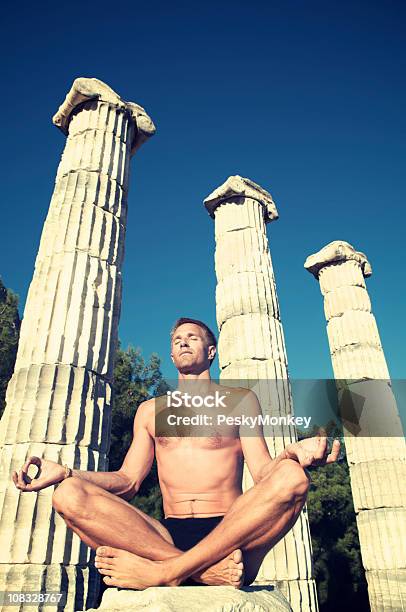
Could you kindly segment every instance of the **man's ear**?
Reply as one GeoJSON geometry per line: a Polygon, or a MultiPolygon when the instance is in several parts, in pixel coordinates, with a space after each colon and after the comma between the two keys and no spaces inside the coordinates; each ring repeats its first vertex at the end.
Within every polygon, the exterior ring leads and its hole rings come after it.
{"type": "Polygon", "coordinates": [[[174,363],[174,358],[172,353],[171,351],[170,356],[173,363],[174,363]]]}
{"type": "Polygon", "coordinates": [[[216,354],[216,348],[214,345],[210,345],[208,348],[208,358],[211,360],[213,360],[216,354]]]}

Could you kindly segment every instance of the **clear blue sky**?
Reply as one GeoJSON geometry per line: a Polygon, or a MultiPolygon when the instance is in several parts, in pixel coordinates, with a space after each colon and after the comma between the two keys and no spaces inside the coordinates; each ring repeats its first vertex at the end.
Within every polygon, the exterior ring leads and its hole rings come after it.
{"type": "Polygon", "coordinates": [[[334,239],[344,239],[366,253],[374,269],[368,287],[392,377],[405,378],[405,177],[406,109],[405,3],[398,1],[319,1],[243,2],[237,1],[190,3],[141,2],[48,4],[22,2],[3,7],[4,31],[2,35],[3,87],[1,242],[0,273],[6,285],[19,294],[22,311],[65,137],[50,122],[76,76],[93,76],[105,81],[123,97],[143,105],[156,123],[158,133],[133,157],[131,179],[120,336],[122,343],[141,347],[146,356],[155,351],[163,358],[163,373],[172,378],[175,374],[168,355],[168,330],[178,316],[200,317],[215,329],[214,227],[201,201],[232,173],[251,178],[273,194],[281,218],[268,229],[292,378],[332,377],[321,295],[316,281],[303,268],[304,258],[334,239]]]}

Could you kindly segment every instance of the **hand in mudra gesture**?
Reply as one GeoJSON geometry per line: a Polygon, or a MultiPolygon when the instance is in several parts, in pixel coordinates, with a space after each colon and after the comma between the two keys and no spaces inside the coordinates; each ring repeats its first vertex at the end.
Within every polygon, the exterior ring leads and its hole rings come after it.
{"type": "Polygon", "coordinates": [[[30,456],[19,471],[20,472],[13,471],[12,478],[15,485],[19,490],[26,492],[33,492],[41,490],[47,487],[58,483],[65,479],[66,475],[65,467],[53,461],[34,456],[30,456]],[[31,464],[38,467],[38,471],[35,477],[31,478],[28,474],[28,470],[31,464]]]}
{"type": "Polygon", "coordinates": [[[340,440],[334,440],[330,453],[328,446],[327,438],[324,432],[312,438],[308,438],[289,445],[285,449],[285,451],[287,458],[293,459],[299,462],[302,467],[317,466],[333,463],[337,460],[340,450],[340,440]]]}

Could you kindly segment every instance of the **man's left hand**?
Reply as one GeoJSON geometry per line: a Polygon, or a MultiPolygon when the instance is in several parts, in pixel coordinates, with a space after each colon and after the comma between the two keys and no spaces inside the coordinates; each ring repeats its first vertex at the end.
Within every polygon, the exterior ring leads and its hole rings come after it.
{"type": "Polygon", "coordinates": [[[305,439],[295,443],[288,445],[285,449],[286,458],[292,459],[298,461],[302,467],[317,466],[333,463],[337,460],[340,449],[340,441],[336,439],[334,441],[330,452],[329,453],[327,438],[325,434],[320,434],[314,437],[305,439]]]}

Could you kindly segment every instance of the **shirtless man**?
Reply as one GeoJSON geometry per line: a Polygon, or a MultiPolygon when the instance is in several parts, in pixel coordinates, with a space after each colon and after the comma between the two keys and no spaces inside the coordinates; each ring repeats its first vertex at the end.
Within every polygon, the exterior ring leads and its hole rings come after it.
{"type": "MultiPolygon", "coordinates": [[[[210,585],[232,585],[237,588],[254,580],[265,555],[293,526],[305,502],[309,485],[306,467],[335,462],[341,445],[336,439],[329,454],[326,437],[319,436],[291,444],[276,458],[271,458],[263,435],[223,437],[175,437],[155,436],[156,399],[151,399],[140,404],[135,417],[133,440],[120,469],[114,472],[101,472],[70,470],[52,461],[30,456],[18,473],[12,475],[16,487],[22,491],[37,491],[60,482],[53,495],[53,506],[67,524],[87,545],[96,550],[95,565],[108,586],[141,589],[157,585],[203,584],[210,585]],[[153,462],[155,449],[165,517],[160,523],[128,503],[138,491],[153,462]],[[254,487],[242,493],[242,475],[244,459],[253,478],[254,487]],[[40,468],[34,480],[28,476],[28,467],[33,464],[40,468]]],[[[193,381],[196,390],[204,394],[213,389],[209,371],[216,352],[216,340],[210,329],[200,321],[182,318],[176,322],[171,334],[171,358],[179,373],[179,388],[193,381]]],[[[260,409],[255,393],[244,390],[244,409],[257,414],[260,409]]]]}

